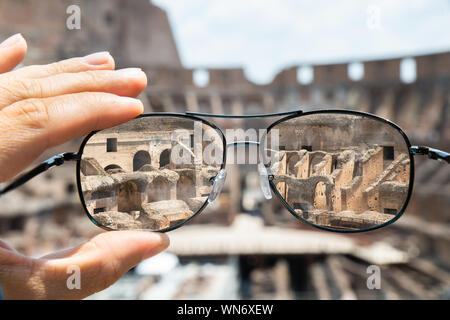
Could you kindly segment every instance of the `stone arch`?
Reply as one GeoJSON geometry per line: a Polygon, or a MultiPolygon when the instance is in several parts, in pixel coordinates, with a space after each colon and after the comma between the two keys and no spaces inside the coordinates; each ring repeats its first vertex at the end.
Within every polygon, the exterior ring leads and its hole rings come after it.
{"type": "Polygon", "coordinates": [[[170,200],[170,182],[165,178],[161,176],[154,178],[152,182],[148,185],[147,193],[148,197],[148,203],[160,201],[170,200]]]}
{"type": "Polygon", "coordinates": [[[177,199],[185,201],[190,198],[194,198],[196,195],[196,188],[195,184],[193,180],[190,176],[186,175],[180,175],[180,177],[177,183],[177,199]]]}
{"type": "Polygon", "coordinates": [[[107,166],[104,168],[104,172],[105,171],[110,174],[114,173],[123,172],[125,171],[118,165],[114,164],[111,164],[107,166]]]}
{"type": "Polygon", "coordinates": [[[139,191],[138,192],[138,187],[136,183],[131,181],[123,182],[119,187],[118,202],[118,212],[130,212],[134,210],[141,210],[141,195],[139,191]]]}
{"type": "Polygon", "coordinates": [[[171,162],[171,149],[166,149],[162,151],[160,155],[160,168],[169,165],[171,162]]]}
{"type": "MultiPolygon", "coordinates": [[[[284,200],[288,202],[291,206],[295,202],[302,202],[309,203],[312,207],[314,203],[316,188],[318,189],[318,194],[321,196],[322,192],[319,191],[323,191],[325,199],[329,199],[331,196],[331,191],[333,183],[332,179],[327,176],[314,176],[307,179],[298,179],[290,176],[284,175],[279,176],[275,176],[273,181],[284,200]],[[283,187],[284,185],[285,193],[280,192],[280,187],[283,187]],[[321,182],[322,184],[317,188],[317,184],[321,182]]],[[[328,205],[328,203],[323,201],[320,203],[324,203],[328,205]]]]}
{"type": "Polygon", "coordinates": [[[133,171],[137,171],[143,166],[151,163],[151,159],[150,155],[147,151],[141,150],[134,155],[133,160],[133,171]]]}

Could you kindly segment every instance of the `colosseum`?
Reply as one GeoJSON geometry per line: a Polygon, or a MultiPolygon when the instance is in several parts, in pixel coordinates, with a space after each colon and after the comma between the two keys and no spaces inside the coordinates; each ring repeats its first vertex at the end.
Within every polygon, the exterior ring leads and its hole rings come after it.
{"type": "MultiPolygon", "coordinates": [[[[414,159],[415,180],[410,202],[402,218],[386,228],[358,235],[341,235],[313,229],[289,213],[276,197],[269,202],[261,194],[255,165],[227,165],[228,177],[220,197],[186,225],[170,233],[171,245],[168,251],[178,256],[182,263],[177,270],[185,270],[172,292],[157,289],[165,282],[155,276],[152,287],[144,288],[144,280],[130,270],[134,291],[120,289],[103,297],[119,297],[126,292],[134,292],[131,298],[230,298],[235,284],[237,298],[360,299],[448,298],[450,283],[449,219],[450,169],[445,164],[418,156],[414,159]],[[381,265],[382,289],[367,290],[367,265],[381,265]],[[215,296],[219,287],[228,294],[215,296]]],[[[150,79],[148,88],[140,96],[147,112],[202,112],[218,114],[249,114],[279,112],[294,110],[343,109],[369,112],[397,123],[406,133],[414,145],[427,145],[450,151],[450,51],[432,52],[378,59],[340,61],[323,64],[291,65],[279,71],[270,83],[258,85],[247,79],[243,68],[187,68],[182,65],[166,12],[146,0],[76,0],[82,9],[82,30],[65,29],[67,6],[75,2],[42,0],[38,8],[32,0],[0,1],[0,37],[4,38],[19,31],[27,38],[29,51],[23,64],[44,64],[61,59],[107,50],[115,57],[117,68],[140,66],[150,79]],[[414,63],[416,78],[411,81],[403,81],[400,70],[405,61],[414,63]],[[299,75],[306,66],[313,72],[312,80],[304,83],[299,75]],[[349,69],[355,65],[364,71],[359,79],[349,78],[349,69]],[[198,73],[206,75],[207,83],[200,86],[195,80],[198,73]]],[[[363,147],[338,149],[337,145],[321,146],[312,129],[310,139],[294,144],[289,137],[283,142],[275,163],[271,164],[278,190],[297,216],[320,225],[341,228],[360,228],[387,222],[401,209],[409,187],[408,175],[412,167],[402,141],[380,140],[363,147]]],[[[209,178],[217,173],[217,167],[179,169],[170,162],[171,144],[163,134],[159,137],[158,148],[150,148],[151,139],[147,136],[141,141],[122,141],[111,132],[103,140],[87,144],[85,157],[81,166],[87,207],[91,215],[112,228],[127,226],[155,228],[175,225],[193,212],[202,203],[211,185],[209,178]],[[103,176],[100,186],[90,182],[97,176],[103,176]],[[164,206],[152,207],[155,195],[164,206]],[[168,209],[170,218],[160,216],[168,209]],[[151,191],[157,184],[158,192],[151,191]]],[[[21,252],[34,256],[78,244],[99,232],[86,216],[77,194],[74,165],[69,163],[36,178],[17,190],[0,198],[0,237],[21,252]]],[[[221,128],[265,129],[274,119],[212,119],[221,128]]],[[[62,152],[79,150],[82,138],[47,151],[35,163],[62,152]]],[[[249,148],[239,147],[236,153],[249,155],[249,148]]],[[[325,131],[333,132],[334,121],[330,121],[325,131]]]]}

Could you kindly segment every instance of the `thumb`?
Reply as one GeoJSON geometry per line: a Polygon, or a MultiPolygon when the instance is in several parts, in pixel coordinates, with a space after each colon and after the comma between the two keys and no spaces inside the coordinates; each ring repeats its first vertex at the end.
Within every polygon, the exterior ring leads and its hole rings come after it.
{"type": "MultiPolygon", "coordinates": [[[[64,266],[64,271],[67,270],[67,264],[79,266],[81,279],[81,296],[85,297],[109,287],[133,267],[143,260],[153,256],[159,253],[168,247],[170,242],[166,234],[143,231],[112,231],[98,235],[85,243],[74,249],[72,253],[68,253],[71,257],[67,259],[54,260],[57,262],[62,261],[64,266]]],[[[65,279],[68,272],[64,272],[65,279]]]]}
{"type": "Polygon", "coordinates": [[[170,242],[166,234],[146,231],[111,231],[109,232],[101,233],[78,247],[74,248],[73,252],[67,254],[74,259],[78,259],[82,262],[87,259],[91,262],[99,263],[102,261],[108,261],[119,265],[129,269],[141,261],[150,257],[162,251],[168,247],[170,242]]]}
{"type": "Polygon", "coordinates": [[[165,234],[142,231],[112,231],[100,234],[77,247],[38,259],[33,259],[33,263],[27,276],[17,277],[3,277],[5,296],[12,298],[55,299],[81,299],[107,288],[115,282],[130,269],[143,260],[163,251],[169,244],[169,239],[165,234]],[[69,288],[67,284],[68,278],[71,274],[69,270],[77,270],[80,285],[78,289],[69,288]]]}
{"type": "Polygon", "coordinates": [[[5,242],[1,240],[0,241],[0,248],[5,249],[9,251],[10,251],[14,252],[15,250],[5,242]]]}

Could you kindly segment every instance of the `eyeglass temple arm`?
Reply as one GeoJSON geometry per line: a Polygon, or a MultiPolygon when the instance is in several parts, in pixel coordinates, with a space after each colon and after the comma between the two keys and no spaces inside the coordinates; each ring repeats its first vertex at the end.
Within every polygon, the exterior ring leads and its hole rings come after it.
{"type": "Polygon", "coordinates": [[[444,151],[429,147],[425,146],[413,146],[412,145],[411,150],[414,155],[428,155],[429,158],[435,160],[442,160],[448,163],[450,163],[450,153],[444,151]]]}
{"type": "Polygon", "coordinates": [[[56,155],[40,164],[29,171],[23,174],[16,179],[4,188],[0,190],[0,196],[22,185],[41,173],[46,171],[50,169],[55,166],[60,166],[66,161],[73,161],[78,159],[78,155],[76,152],[72,153],[67,151],[67,153],[63,153],[56,155]]]}

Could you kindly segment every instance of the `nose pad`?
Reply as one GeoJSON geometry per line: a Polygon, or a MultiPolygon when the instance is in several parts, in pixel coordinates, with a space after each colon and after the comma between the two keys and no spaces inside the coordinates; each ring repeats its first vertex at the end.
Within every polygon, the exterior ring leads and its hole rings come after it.
{"type": "Polygon", "coordinates": [[[270,186],[267,169],[261,161],[258,165],[259,178],[261,189],[266,199],[268,200],[272,199],[271,189],[270,186]]]}
{"type": "Polygon", "coordinates": [[[227,173],[226,169],[221,169],[218,173],[216,177],[215,176],[214,181],[211,192],[207,200],[210,205],[217,197],[220,193],[224,185],[227,173]]]}

